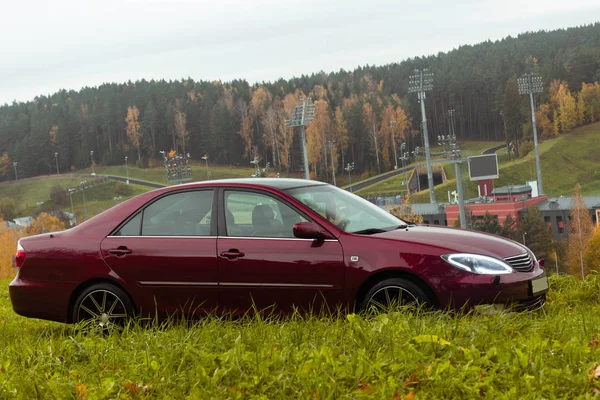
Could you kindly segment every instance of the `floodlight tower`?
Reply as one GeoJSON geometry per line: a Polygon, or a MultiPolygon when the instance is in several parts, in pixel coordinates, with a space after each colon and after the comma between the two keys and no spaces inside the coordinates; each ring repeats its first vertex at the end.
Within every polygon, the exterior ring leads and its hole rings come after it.
{"type": "Polygon", "coordinates": [[[429,73],[427,69],[415,70],[415,75],[409,76],[409,85],[408,92],[411,93],[417,92],[418,98],[421,105],[422,121],[422,131],[424,143],[428,181],[430,196],[430,203],[436,203],[435,196],[431,160],[426,118],[425,105],[426,92],[433,90],[433,74],[429,73]]]}
{"type": "Polygon", "coordinates": [[[519,92],[521,95],[528,94],[530,97],[533,133],[536,162],[537,176],[538,194],[543,195],[541,169],[536,124],[534,102],[534,93],[541,93],[543,90],[542,78],[534,73],[528,73],[517,80],[519,92]]]}
{"type": "Polygon", "coordinates": [[[398,167],[398,163],[397,161],[398,159],[396,151],[395,133],[394,129],[396,125],[396,122],[393,120],[390,121],[390,126],[392,134],[392,142],[394,153],[395,165],[394,169],[397,169],[398,167]]]}
{"type": "Polygon", "coordinates": [[[444,150],[443,149],[444,156],[450,160],[449,162],[455,165],[456,182],[457,188],[459,212],[460,228],[467,229],[466,212],[464,202],[464,193],[462,184],[461,169],[461,165],[465,160],[462,159],[462,154],[458,143],[456,139],[456,135],[454,129],[454,110],[448,110],[449,126],[449,134],[446,136],[438,136],[438,145],[442,146],[444,150]]]}
{"type": "Polygon", "coordinates": [[[303,151],[303,155],[305,179],[310,179],[310,177],[306,139],[305,128],[314,118],[314,112],[315,108],[314,104],[308,104],[311,102],[311,98],[303,98],[298,105],[294,108],[291,119],[285,121],[287,126],[292,128],[299,126],[301,129],[301,139],[303,151]]]}

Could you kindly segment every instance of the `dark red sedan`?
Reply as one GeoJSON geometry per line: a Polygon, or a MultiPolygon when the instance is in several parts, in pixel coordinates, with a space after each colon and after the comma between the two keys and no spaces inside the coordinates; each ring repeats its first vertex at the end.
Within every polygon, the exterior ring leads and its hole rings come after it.
{"type": "Polygon", "coordinates": [[[482,304],[516,304],[523,307],[542,305],[548,286],[546,275],[533,254],[523,245],[498,237],[465,230],[411,224],[348,192],[322,182],[288,179],[240,179],[187,184],[152,191],[120,204],[70,230],[20,239],[15,261],[18,274],[9,287],[14,311],[23,316],[66,322],[93,320],[101,326],[108,326],[132,315],[165,317],[172,314],[225,313],[245,313],[249,310],[273,307],[276,311],[337,309],[354,310],[411,302],[451,309],[482,304]]]}

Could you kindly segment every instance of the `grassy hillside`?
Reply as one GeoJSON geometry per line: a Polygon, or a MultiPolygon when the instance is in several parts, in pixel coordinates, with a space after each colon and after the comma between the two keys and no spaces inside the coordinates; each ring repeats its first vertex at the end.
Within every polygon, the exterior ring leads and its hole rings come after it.
{"type": "MultiPolygon", "coordinates": [[[[600,195],[600,123],[595,123],[574,130],[557,138],[542,142],[539,147],[542,167],[543,188],[545,193],[552,196],[567,195],[571,194],[576,183],[580,183],[584,195],[600,195]]],[[[528,180],[536,180],[534,151],[521,159],[509,161],[505,149],[496,152],[499,156],[500,178],[494,181],[494,187],[523,184],[528,180]]],[[[379,193],[389,193],[391,189],[400,187],[401,177],[395,177],[378,184],[368,187],[357,193],[364,196],[379,193]]],[[[445,165],[445,169],[449,182],[435,187],[436,199],[447,200],[447,192],[456,189],[454,165],[445,165]]],[[[468,180],[468,170],[467,165],[462,166],[463,186],[470,197],[477,196],[477,184],[468,180]]],[[[428,190],[412,195],[411,202],[429,202],[428,190]]]]}
{"type": "MultiPolygon", "coordinates": [[[[78,188],[81,181],[85,180],[80,177],[66,176],[59,177],[55,176],[47,176],[4,183],[0,184],[0,199],[10,198],[14,200],[18,211],[18,216],[29,216],[36,215],[41,212],[61,209],[67,211],[71,211],[70,200],[68,196],[65,204],[59,205],[49,199],[51,188],[57,184],[66,190],[70,188],[78,188]],[[37,202],[45,202],[38,207],[37,202]]],[[[150,188],[136,185],[128,185],[130,193],[123,195],[114,192],[118,185],[122,187],[124,183],[111,181],[87,188],[85,192],[88,217],[95,215],[113,206],[116,202],[113,198],[118,196],[122,197],[116,201],[121,201],[150,190],[150,188]]],[[[83,195],[82,191],[77,191],[72,196],[75,213],[84,217],[83,195]]]]}
{"type": "Polygon", "coordinates": [[[148,398],[197,399],[460,399],[560,399],[593,398],[600,385],[594,374],[600,359],[597,328],[600,324],[600,276],[592,276],[583,283],[568,276],[551,276],[549,302],[542,311],[531,313],[486,315],[435,312],[425,313],[403,310],[368,318],[355,315],[332,317],[249,318],[233,321],[207,317],[192,325],[130,327],[124,332],[102,337],[73,329],[67,325],[19,317],[12,311],[7,291],[8,281],[0,281],[0,324],[2,335],[0,350],[0,398],[144,399],[148,398]]]}
{"type": "MultiPolygon", "coordinates": [[[[406,190],[402,184],[404,179],[404,174],[402,174],[370,186],[369,186],[355,193],[361,196],[365,196],[382,193],[394,193],[399,192],[404,193],[406,190]]],[[[503,144],[503,142],[491,141],[493,142],[483,141],[470,141],[466,142],[460,143],[462,150],[463,156],[479,155],[485,150],[492,147],[503,144]]],[[[454,166],[450,165],[446,165],[443,163],[446,174],[449,180],[455,179],[455,175],[454,166]]],[[[441,147],[433,147],[431,151],[434,153],[443,151],[441,147]]],[[[425,163],[425,157],[418,157],[418,163],[425,163]]],[[[435,161],[441,162],[444,160],[440,158],[441,159],[435,161]]],[[[412,162],[408,165],[413,165],[416,163],[412,162]]]]}

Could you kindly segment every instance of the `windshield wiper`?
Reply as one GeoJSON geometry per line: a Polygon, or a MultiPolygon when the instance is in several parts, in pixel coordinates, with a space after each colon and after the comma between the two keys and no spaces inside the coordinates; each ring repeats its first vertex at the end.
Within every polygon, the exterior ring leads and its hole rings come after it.
{"type": "Polygon", "coordinates": [[[401,224],[403,225],[399,225],[395,228],[396,230],[401,229],[405,229],[409,227],[410,226],[412,225],[405,224],[401,224]]]}
{"type": "Polygon", "coordinates": [[[357,231],[351,233],[356,234],[362,234],[367,235],[381,233],[387,232],[387,230],[378,228],[368,228],[366,229],[361,230],[357,231]]]}

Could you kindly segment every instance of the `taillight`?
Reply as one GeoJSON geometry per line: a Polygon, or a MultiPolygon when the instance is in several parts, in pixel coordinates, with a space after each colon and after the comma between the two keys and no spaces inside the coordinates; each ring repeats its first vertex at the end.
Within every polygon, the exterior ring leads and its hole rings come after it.
{"type": "Polygon", "coordinates": [[[14,258],[14,267],[17,268],[21,268],[26,258],[26,253],[24,249],[21,245],[19,240],[16,254],[14,258]]]}

